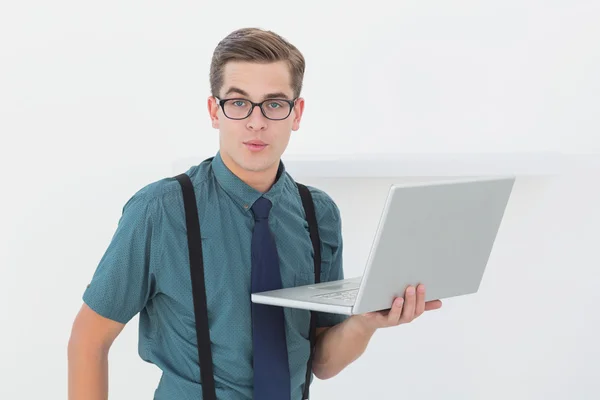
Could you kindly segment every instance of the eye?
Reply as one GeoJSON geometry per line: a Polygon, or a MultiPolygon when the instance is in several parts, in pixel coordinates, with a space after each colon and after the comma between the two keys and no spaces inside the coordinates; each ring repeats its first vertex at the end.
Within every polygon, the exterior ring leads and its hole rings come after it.
{"type": "Polygon", "coordinates": [[[244,107],[246,105],[245,101],[241,100],[234,100],[232,104],[237,107],[244,107]]]}
{"type": "Polygon", "coordinates": [[[281,102],[273,101],[269,103],[268,102],[268,106],[273,109],[277,109],[281,107],[283,107],[283,103],[282,105],[281,102]]]}

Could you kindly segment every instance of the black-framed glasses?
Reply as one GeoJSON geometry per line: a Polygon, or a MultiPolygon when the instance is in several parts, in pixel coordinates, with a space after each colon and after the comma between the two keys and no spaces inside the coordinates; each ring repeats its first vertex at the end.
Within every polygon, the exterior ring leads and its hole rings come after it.
{"type": "Polygon", "coordinates": [[[261,102],[256,103],[244,98],[238,98],[220,99],[215,97],[227,118],[235,120],[241,120],[250,116],[255,107],[259,107],[263,115],[266,118],[270,120],[283,120],[289,117],[297,99],[292,100],[284,99],[266,99],[261,102]]]}

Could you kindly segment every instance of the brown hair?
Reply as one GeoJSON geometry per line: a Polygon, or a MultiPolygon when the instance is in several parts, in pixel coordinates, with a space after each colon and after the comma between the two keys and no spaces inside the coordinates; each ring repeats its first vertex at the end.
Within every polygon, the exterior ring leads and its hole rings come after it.
{"type": "Polygon", "coordinates": [[[301,91],[305,67],[305,59],[298,49],[278,34],[257,28],[243,28],[234,31],[220,41],[214,51],[210,68],[210,84],[212,95],[218,97],[224,81],[223,73],[226,63],[232,61],[244,61],[260,63],[268,63],[280,61],[287,61],[291,74],[291,84],[295,97],[299,96],[301,91]]]}

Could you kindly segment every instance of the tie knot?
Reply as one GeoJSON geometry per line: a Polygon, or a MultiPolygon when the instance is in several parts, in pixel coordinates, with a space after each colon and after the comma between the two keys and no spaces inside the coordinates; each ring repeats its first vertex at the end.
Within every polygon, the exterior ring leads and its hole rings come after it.
{"type": "Polygon", "coordinates": [[[272,205],[271,201],[261,196],[252,206],[252,210],[254,214],[255,220],[268,219],[269,213],[271,209],[272,205]]]}

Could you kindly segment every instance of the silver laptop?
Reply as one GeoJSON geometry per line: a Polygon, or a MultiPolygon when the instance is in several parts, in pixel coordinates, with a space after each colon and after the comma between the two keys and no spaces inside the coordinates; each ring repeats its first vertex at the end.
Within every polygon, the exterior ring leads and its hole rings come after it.
{"type": "Polygon", "coordinates": [[[514,177],[495,178],[469,178],[397,185],[391,185],[372,245],[363,276],[354,278],[251,294],[252,302],[279,306],[350,315],[389,309],[395,297],[403,297],[406,286],[422,283],[426,286],[426,301],[470,294],[478,291],[487,264],[515,181],[514,177]]]}

